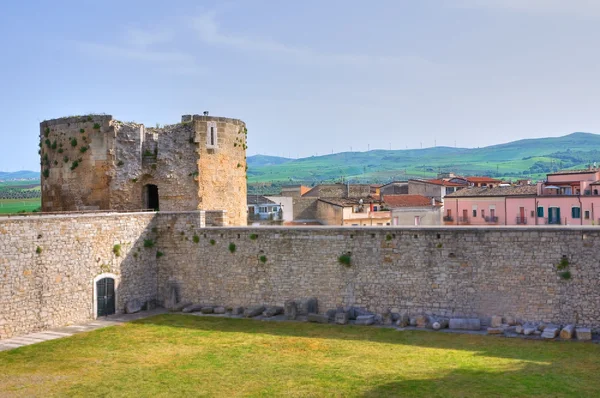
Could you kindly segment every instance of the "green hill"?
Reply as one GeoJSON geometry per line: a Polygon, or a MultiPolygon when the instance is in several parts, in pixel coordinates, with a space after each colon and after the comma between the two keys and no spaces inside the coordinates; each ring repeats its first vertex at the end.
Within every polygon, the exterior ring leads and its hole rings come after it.
{"type": "Polygon", "coordinates": [[[527,139],[480,148],[462,148],[440,147],[410,150],[376,150],[365,152],[346,152],[322,156],[314,156],[295,160],[257,155],[248,158],[248,183],[270,183],[277,185],[290,182],[311,184],[319,182],[340,180],[342,178],[357,182],[382,182],[411,178],[435,177],[439,172],[451,172],[464,175],[485,175],[507,179],[513,179],[527,177],[535,179],[544,178],[546,173],[561,169],[586,167],[595,161],[600,162],[600,135],[588,133],[574,133],[562,137],[527,139]],[[265,162],[264,158],[270,158],[269,163],[265,162]]]}

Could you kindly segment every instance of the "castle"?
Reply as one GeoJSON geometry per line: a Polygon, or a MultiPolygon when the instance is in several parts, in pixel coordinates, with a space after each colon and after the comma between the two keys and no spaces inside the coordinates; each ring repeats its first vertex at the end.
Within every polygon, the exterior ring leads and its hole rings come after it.
{"type": "Polygon", "coordinates": [[[0,217],[0,339],[89,320],[110,314],[174,303],[204,303],[228,307],[276,305],[308,297],[318,298],[319,313],[356,306],[378,314],[400,313],[411,315],[492,319],[500,315],[525,322],[567,324],[600,330],[600,262],[600,231],[595,226],[478,228],[474,227],[284,227],[263,228],[239,227],[246,222],[246,127],[240,120],[195,115],[183,117],[181,124],[152,129],[139,124],[119,122],[108,116],[73,117],[41,122],[42,193],[43,211],[63,211],[67,214],[0,217]],[[160,212],[134,212],[149,207],[160,212]],[[119,213],[94,210],[124,210],[119,213]]]}
{"type": "Polygon", "coordinates": [[[40,147],[42,182],[42,212],[110,210],[127,211],[145,209],[169,211],[222,210],[226,212],[227,225],[246,225],[246,125],[241,120],[203,115],[183,115],[181,123],[162,127],[149,128],[141,124],[114,120],[111,115],[87,115],[48,120],[40,123],[40,147]]]}

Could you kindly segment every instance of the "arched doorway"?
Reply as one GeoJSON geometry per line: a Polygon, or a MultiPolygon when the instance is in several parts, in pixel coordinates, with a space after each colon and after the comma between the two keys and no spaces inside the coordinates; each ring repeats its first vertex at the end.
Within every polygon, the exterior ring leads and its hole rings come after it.
{"type": "Polygon", "coordinates": [[[159,208],[159,200],[158,187],[153,184],[148,184],[144,186],[144,209],[152,209],[158,212],[159,208]]]}
{"type": "Polygon", "coordinates": [[[95,277],[93,283],[93,308],[94,318],[115,314],[116,310],[117,294],[118,280],[116,275],[111,273],[104,273],[95,277]]]}

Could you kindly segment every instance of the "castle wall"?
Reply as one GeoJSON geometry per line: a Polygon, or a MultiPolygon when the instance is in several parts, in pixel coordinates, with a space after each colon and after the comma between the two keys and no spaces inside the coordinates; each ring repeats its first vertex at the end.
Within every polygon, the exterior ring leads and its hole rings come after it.
{"type": "Polygon", "coordinates": [[[193,141],[195,134],[191,123],[166,126],[158,129],[146,129],[142,125],[128,124],[120,124],[116,138],[116,148],[117,156],[115,173],[111,185],[111,209],[129,210],[146,208],[144,187],[149,184],[158,186],[159,205],[160,211],[189,211],[198,209],[199,205],[198,193],[197,146],[193,141]]]}
{"type": "Polygon", "coordinates": [[[600,264],[596,258],[600,247],[600,231],[596,229],[514,228],[498,228],[487,230],[472,228],[301,228],[206,228],[200,235],[200,243],[175,239],[164,239],[160,245],[169,261],[159,263],[159,300],[166,298],[168,281],[181,281],[184,300],[230,306],[267,305],[283,305],[286,300],[310,296],[318,297],[320,312],[340,306],[357,305],[382,314],[389,310],[414,314],[424,313],[447,316],[475,316],[485,318],[494,315],[510,315],[522,320],[567,323],[600,328],[600,264]],[[568,281],[561,278],[556,267],[564,254],[568,260],[572,278],[568,281]],[[351,252],[352,265],[347,267],[339,263],[338,256],[351,252]],[[228,249],[231,242],[237,246],[233,254],[228,249]],[[258,258],[263,255],[268,258],[264,265],[258,258]],[[259,236],[255,241],[249,238],[251,233],[259,236]]]}
{"type": "Polygon", "coordinates": [[[104,272],[115,273],[119,279],[117,310],[121,311],[129,300],[166,302],[173,282],[179,284],[181,300],[229,306],[262,304],[281,305],[287,300],[310,296],[318,297],[320,313],[339,306],[359,306],[381,314],[389,310],[416,315],[422,313],[447,316],[474,316],[485,318],[495,315],[510,315],[520,320],[575,324],[600,329],[600,264],[597,257],[600,247],[600,230],[592,227],[523,227],[486,229],[465,227],[381,228],[302,227],[298,228],[201,228],[208,215],[201,212],[155,213],[43,216],[0,219],[0,338],[93,319],[93,279],[104,272]],[[572,279],[561,279],[557,267],[565,255],[572,279]],[[350,251],[352,260],[349,267],[340,264],[337,257],[350,251]],[[116,244],[122,245],[119,257],[113,250],[116,244]],[[144,247],[145,239],[154,242],[154,247],[144,247]],[[228,249],[231,243],[236,244],[233,253],[228,249]],[[164,255],[157,259],[158,250],[164,255]]]}
{"type": "Polygon", "coordinates": [[[112,117],[108,115],[65,118],[42,122],[40,126],[40,131],[42,211],[64,211],[108,209],[110,204],[109,193],[110,176],[109,172],[112,166],[112,155],[110,151],[114,134],[112,117]]]}
{"type": "Polygon", "coordinates": [[[144,248],[144,239],[157,239],[152,232],[154,213],[103,215],[40,216],[23,218],[0,218],[0,304],[0,339],[8,337],[93,319],[93,279],[103,273],[117,274],[119,281],[116,306],[117,311],[122,311],[127,301],[136,298],[143,302],[156,298],[157,284],[156,248],[144,248]],[[121,245],[119,257],[113,251],[116,244],[121,245]]]}

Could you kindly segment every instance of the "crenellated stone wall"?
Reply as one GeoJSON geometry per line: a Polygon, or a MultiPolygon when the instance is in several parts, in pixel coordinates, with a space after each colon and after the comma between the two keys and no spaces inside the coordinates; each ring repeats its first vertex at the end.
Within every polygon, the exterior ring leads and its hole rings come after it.
{"type": "Polygon", "coordinates": [[[227,211],[229,225],[246,225],[246,126],[241,120],[218,117],[193,115],[183,116],[181,123],[148,129],[142,124],[114,120],[111,115],[89,115],[43,121],[40,125],[40,150],[42,174],[42,211],[47,212],[93,210],[135,210],[153,208],[163,211],[191,211],[200,209],[212,211],[227,211]],[[211,127],[214,135],[211,143],[209,134],[211,127]],[[150,195],[159,199],[151,200],[150,195]]]}
{"type": "Polygon", "coordinates": [[[113,274],[118,282],[117,311],[123,311],[128,300],[163,303],[169,298],[169,286],[178,285],[181,300],[226,306],[283,305],[286,300],[314,296],[318,298],[320,312],[340,306],[358,306],[377,313],[394,312],[487,318],[493,315],[509,316],[526,321],[542,321],[600,328],[600,230],[592,227],[482,228],[451,227],[409,228],[276,227],[256,228],[203,227],[211,223],[223,223],[226,217],[212,212],[172,212],[16,217],[0,219],[0,338],[87,320],[94,317],[93,279],[103,274],[113,274]],[[351,255],[351,266],[339,263],[339,255],[351,255]],[[570,280],[559,276],[564,271],[570,271],[570,280]],[[120,244],[118,256],[114,250],[120,244]]]}

